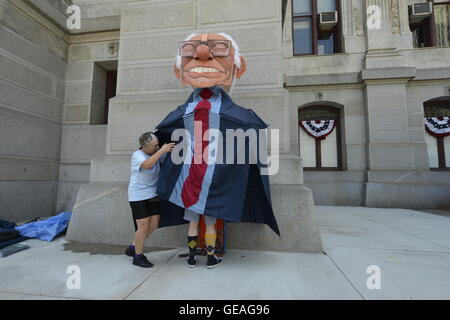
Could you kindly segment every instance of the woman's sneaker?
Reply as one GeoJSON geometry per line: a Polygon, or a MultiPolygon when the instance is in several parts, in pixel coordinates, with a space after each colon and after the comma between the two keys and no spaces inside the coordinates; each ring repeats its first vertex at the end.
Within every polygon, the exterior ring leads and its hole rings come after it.
{"type": "Polygon", "coordinates": [[[153,267],[153,264],[150,262],[148,260],[144,254],[139,254],[141,255],[135,255],[135,257],[133,259],[133,264],[137,266],[143,267],[144,268],[148,268],[153,267]]]}
{"type": "Polygon", "coordinates": [[[136,253],[135,252],[135,247],[131,245],[127,247],[125,251],[125,253],[127,256],[134,257],[136,253]]]}
{"type": "Polygon", "coordinates": [[[218,257],[215,255],[208,255],[207,262],[206,268],[207,267],[209,269],[215,268],[217,266],[223,263],[223,258],[219,257],[218,257]]]}
{"type": "Polygon", "coordinates": [[[196,265],[195,255],[189,255],[189,257],[187,261],[189,269],[190,268],[194,268],[196,265]]]}

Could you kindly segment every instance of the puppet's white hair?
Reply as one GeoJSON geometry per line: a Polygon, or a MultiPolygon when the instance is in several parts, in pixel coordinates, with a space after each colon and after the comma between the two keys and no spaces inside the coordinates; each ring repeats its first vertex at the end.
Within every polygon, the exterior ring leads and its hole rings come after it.
{"type": "MultiPolygon", "coordinates": [[[[236,41],[229,35],[223,32],[219,32],[221,33],[217,33],[217,34],[222,36],[231,41],[233,47],[235,51],[234,59],[234,63],[237,68],[240,69],[241,67],[241,58],[239,51],[239,47],[236,41]]],[[[178,50],[176,57],[176,66],[180,71],[181,67],[181,57],[179,52],[178,50]]],[[[183,40],[187,41],[198,35],[199,34],[193,33],[192,33],[183,40]]]]}

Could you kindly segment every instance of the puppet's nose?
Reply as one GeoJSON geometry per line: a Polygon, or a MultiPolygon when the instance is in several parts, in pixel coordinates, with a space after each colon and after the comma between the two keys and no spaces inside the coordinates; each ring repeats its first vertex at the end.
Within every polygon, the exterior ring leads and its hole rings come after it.
{"type": "Polygon", "coordinates": [[[206,61],[207,60],[210,58],[210,51],[208,46],[203,44],[201,45],[199,45],[196,50],[196,55],[194,56],[200,60],[206,61]]]}

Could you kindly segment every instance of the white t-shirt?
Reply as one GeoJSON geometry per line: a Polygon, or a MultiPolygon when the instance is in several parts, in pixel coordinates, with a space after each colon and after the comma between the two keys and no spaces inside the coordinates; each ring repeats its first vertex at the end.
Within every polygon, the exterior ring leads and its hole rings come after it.
{"type": "Polygon", "coordinates": [[[161,157],[155,164],[152,168],[148,169],[144,169],[140,167],[143,161],[149,158],[150,156],[146,154],[141,150],[138,150],[133,153],[131,160],[131,171],[130,182],[128,188],[128,195],[129,201],[137,201],[146,200],[157,196],[156,191],[161,160],[165,157],[161,157]]]}

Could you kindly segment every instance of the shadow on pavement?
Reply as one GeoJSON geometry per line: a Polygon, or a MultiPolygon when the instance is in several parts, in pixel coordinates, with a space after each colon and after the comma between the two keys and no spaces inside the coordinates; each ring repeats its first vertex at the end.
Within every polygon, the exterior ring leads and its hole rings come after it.
{"type": "MultiPolygon", "coordinates": [[[[123,255],[126,247],[125,245],[117,245],[97,244],[93,244],[70,242],[66,242],[63,246],[64,251],[71,251],[75,253],[88,253],[92,255],[123,255]]],[[[171,250],[177,248],[159,247],[145,247],[144,252],[146,253],[150,252],[171,250]]]]}

